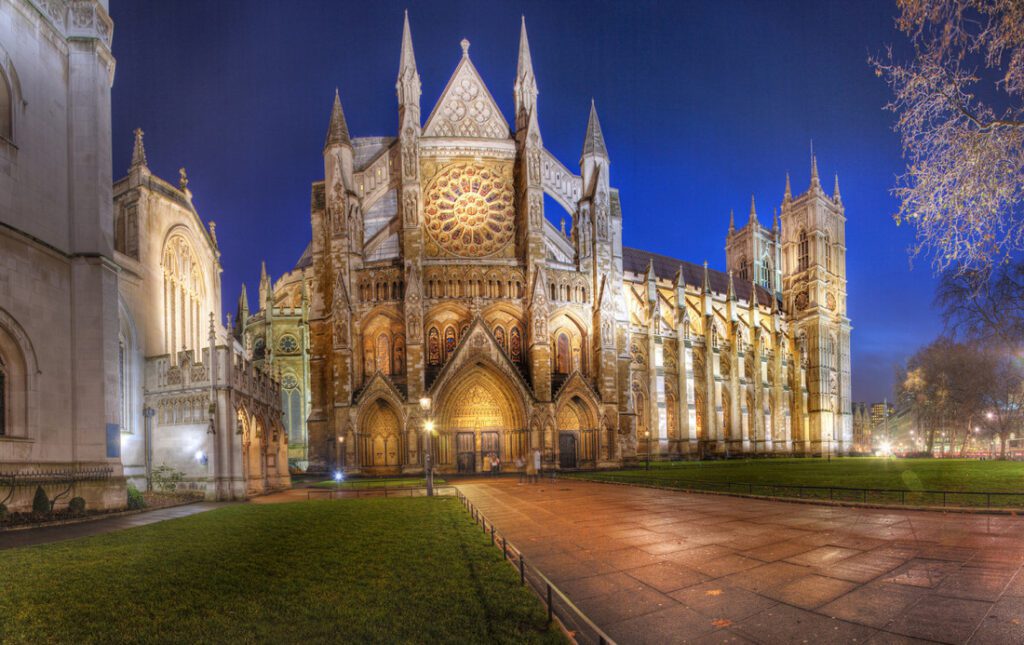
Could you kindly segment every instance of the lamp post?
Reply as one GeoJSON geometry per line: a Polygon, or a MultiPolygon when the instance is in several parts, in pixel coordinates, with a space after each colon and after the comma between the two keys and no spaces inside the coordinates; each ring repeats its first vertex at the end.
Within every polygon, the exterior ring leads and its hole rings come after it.
{"type": "Polygon", "coordinates": [[[646,452],[645,469],[649,471],[650,459],[650,430],[645,430],[644,434],[647,446],[646,452]]]}
{"type": "Polygon", "coordinates": [[[335,437],[335,461],[336,471],[341,472],[342,466],[342,461],[341,457],[343,453],[343,449],[345,437],[340,435],[335,437]]]}
{"type": "Polygon", "coordinates": [[[424,424],[425,444],[425,454],[424,459],[427,495],[428,497],[433,496],[432,450],[432,435],[434,431],[434,422],[429,416],[431,405],[431,399],[428,397],[422,397],[419,401],[421,408],[424,412],[426,417],[424,424]]]}

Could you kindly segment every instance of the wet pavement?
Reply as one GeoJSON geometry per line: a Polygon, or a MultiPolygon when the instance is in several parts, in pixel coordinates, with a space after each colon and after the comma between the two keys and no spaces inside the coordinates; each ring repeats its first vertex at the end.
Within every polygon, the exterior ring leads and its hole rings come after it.
{"type": "Polygon", "coordinates": [[[102,534],[155,523],[161,521],[193,515],[224,506],[226,503],[199,502],[190,504],[132,514],[122,515],[71,524],[16,530],[0,531],[0,550],[48,543],[102,534]]]}
{"type": "Polygon", "coordinates": [[[521,486],[514,478],[457,482],[460,490],[541,570],[559,586],[593,621],[619,643],[1024,643],[1024,517],[833,507],[561,480],[521,486]]]}

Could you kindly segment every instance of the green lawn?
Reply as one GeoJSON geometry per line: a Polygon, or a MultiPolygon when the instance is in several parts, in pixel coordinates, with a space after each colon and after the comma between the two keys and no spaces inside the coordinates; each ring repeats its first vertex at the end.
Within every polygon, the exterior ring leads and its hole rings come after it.
{"type": "MultiPolygon", "coordinates": [[[[311,484],[311,487],[324,488],[330,489],[339,488],[345,490],[355,489],[404,487],[425,486],[425,479],[421,477],[409,477],[405,478],[383,478],[351,479],[342,481],[340,484],[332,480],[327,480],[311,484]]],[[[435,475],[434,478],[434,485],[440,485],[446,483],[443,479],[435,475]]]]}
{"type": "Polygon", "coordinates": [[[452,497],[231,506],[193,516],[96,537],[0,552],[0,640],[6,643],[103,642],[225,643],[370,642],[378,643],[565,642],[555,627],[548,632],[543,604],[519,584],[518,576],[452,497]]]}
{"type": "MultiPolygon", "coordinates": [[[[976,492],[1007,492],[1024,493],[1024,462],[945,459],[891,459],[865,458],[819,459],[771,459],[706,462],[651,462],[651,470],[635,469],[573,475],[587,479],[640,483],[689,488],[784,496],[829,497],[829,491],[771,489],[770,484],[903,490],[909,493],[856,493],[832,492],[833,498],[908,504],[941,504],[943,496],[921,493],[926,490],[962,491],[962,495],[946,495],[948,505],[985,506],[990,500],[976,492]]],[[[1024,497],[992,496],[991,506],[1023,506],[1024,497]]]]}

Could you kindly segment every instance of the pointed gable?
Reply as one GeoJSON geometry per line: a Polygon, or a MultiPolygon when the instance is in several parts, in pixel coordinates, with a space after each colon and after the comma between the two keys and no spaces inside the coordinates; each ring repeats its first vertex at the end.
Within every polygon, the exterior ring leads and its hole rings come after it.
{"type": "Polygon", "coordinates": [[[463,56],[431,114],[423,131],[424,137],[457,137],[507,139],[511,136],[509,126],[468,55],[468,41],[463,40],[463,56]]]}

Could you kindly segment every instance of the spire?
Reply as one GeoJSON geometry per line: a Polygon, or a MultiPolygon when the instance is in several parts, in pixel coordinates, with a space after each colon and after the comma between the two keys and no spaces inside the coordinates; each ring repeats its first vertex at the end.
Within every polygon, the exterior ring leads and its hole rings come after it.
{"type": "Polygon", "coordinates": [[[704,293],[709,293],[711,292],[709,272],[708,269],[708,263],[706,259],[703,264],[703,289],[704,293]]]}
{"type": "Polygon", "coordinates": [[[335,145],[340,145],[351,146],[350,138],[348,128],[342,107],[337,87],[336,90],[327,137],[325,143],[325,148],[335,145]]]}
{"type": "Polygon", "coordinates": [[[837,205],[842,203],[839,185],[838,174],[836,174],[835,177],[833,200],[837,205]]]}
{"type": "Polygon", "coordinates": [[[734,212],[733,209],[730,209],[729,220],[729,227],[728,231],[730,235],[735,232],[734,212]]]}
{"type": "Polygon", "coordinates": [[[757,222],[757,216],[754,196],[752,193],[751,200],[751,204],[749,216],[749,220],[752,222],[757,222]]]}
{"type": "Polygon", "coordinates": [[[786,174],[784,196],[783,201],[787,202],[792,200],[792,193],[791,189],[790,176],[788,172],[786,174]]]}
{"type": "Polygon", "coordinates": [[[245,283],[243,283],[241,289],[241,293],[239,297],[238,305],[238,309],[239,313],[248,313],[249,309],[247,293],[247,289],[245,283]]]}
{"type": "Polygon", "coordinates": [[[536,100],[538,92],[529,45],[525,23],[525,16],[522,16],[521,29],[516,79],[514,87],[514,92],[516,115],[516,128],[520,129],[526,126],[530,118],[536,111],[536,100]]]}
{"type": "Polygon", "coordinates": [[[134,129],[134,144],[131,162],[131,168],[148,166],[144,147],[143,138],[144,132],[139,128],[134,129]]]}
{"type": "Polygon", "coordinates": [[[811,143],[811,188],[821,188],[816,157],[813,151],[813,140],[811,143]]]}
{"type": "Polygon", "coordinates": [[[420,79],[417,70],[407,11],[405,11],[399,68],[396,88],[400,104],[414,103],[418,107],[420,92],[420,79]]]}
{"type": "Polygon", "coordinates": [[[779,228],[779,219],[778,210],[776,207],[773,211],[773,231],[778,232],[779,228]]]}
{"type": "Polygon", "coordinates": [[[582,154],[584,156],[590,155],[601,156],[607,159],[608,155],[603,135],[593,99],[592,98],[591,106],[582,154]]]}
{"type": "Polygon", "coordinates": [[[733,275],[733,271],[729,269],[728,274],[728,299],[734,301],[736,300],[736,293],[734,288],[733,275]]]}

